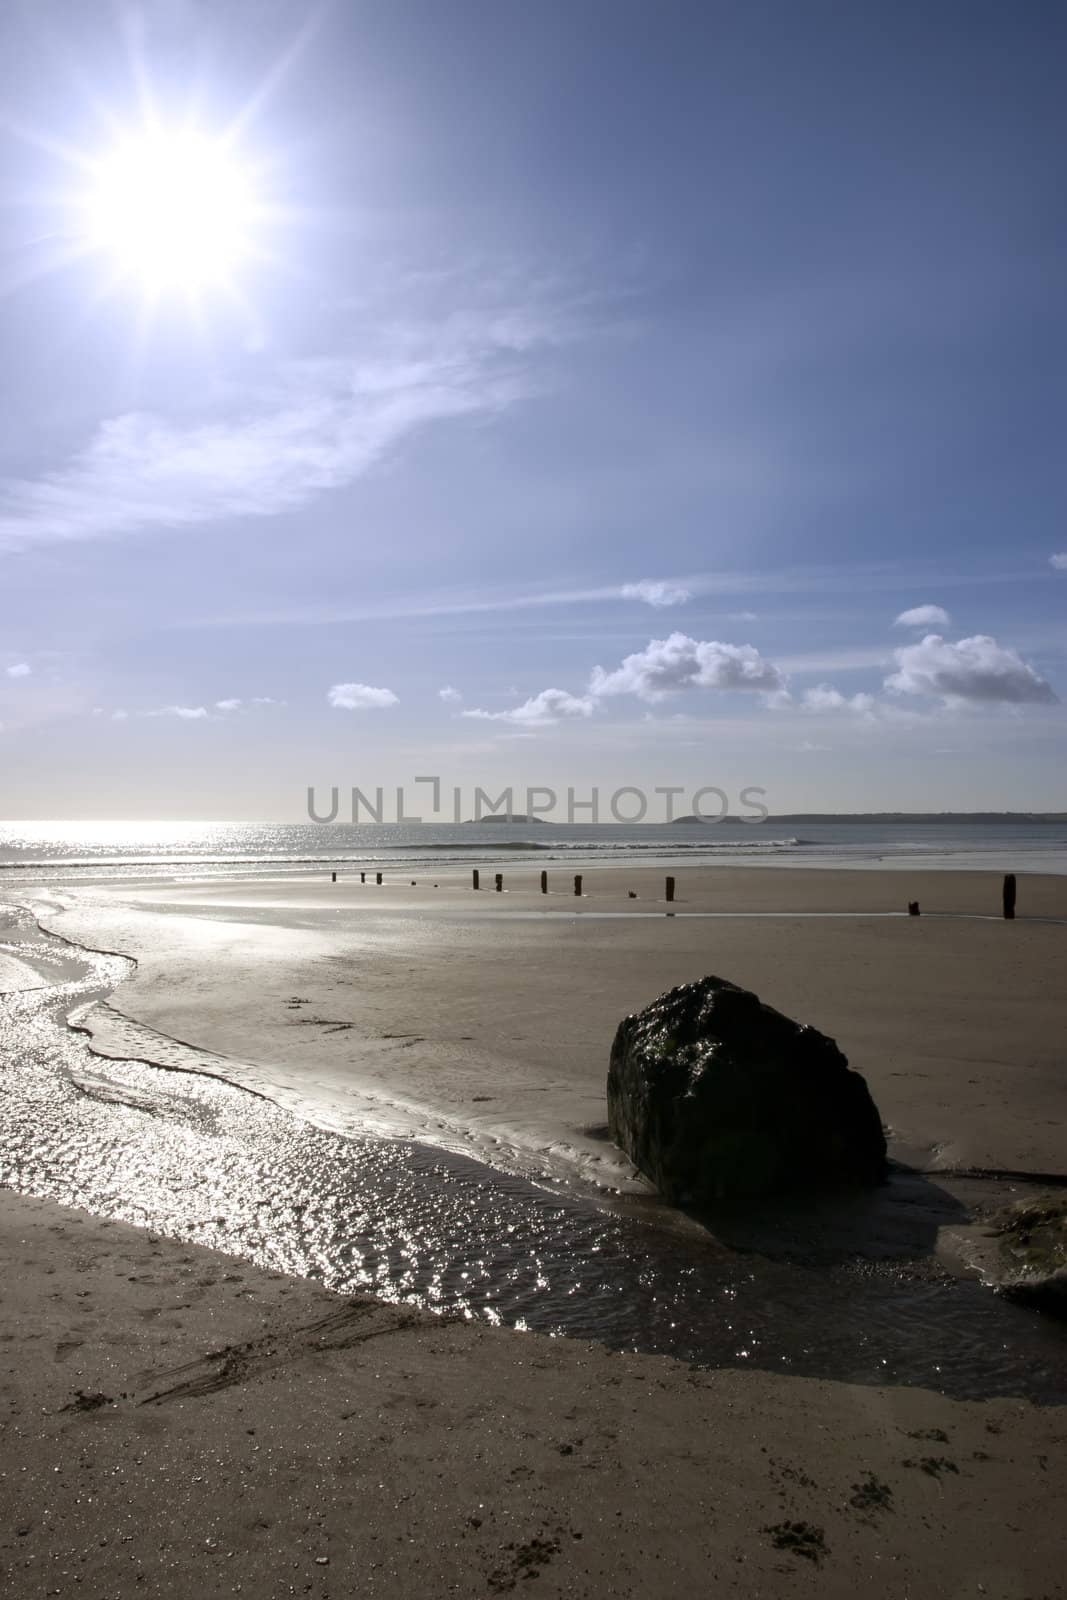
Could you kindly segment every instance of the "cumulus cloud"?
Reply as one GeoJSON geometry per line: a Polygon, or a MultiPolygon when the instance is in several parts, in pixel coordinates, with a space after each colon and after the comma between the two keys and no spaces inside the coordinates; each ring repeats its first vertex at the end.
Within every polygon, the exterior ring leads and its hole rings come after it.
{"type": "Polygon", "coordinates": [[[327,696],[328,703],[336,709],[352,710],[381,709],[390,707],[398,703],[398,696],[388,688],[371,686],[360,683],[341,683],[332,686],[328,691],[327,696]]]}
{"type": "Polygon", "coordinates": [[[936,634],[929,634],[921,642],[894,651],[898,670],[885,680],[885,687],[893,693],[939,697],[947,701],[1022,703],[1052,703],[1058,698],[1050,685],[1011,648],[999,645],[993,637],[977,635],[953,643],[936,634]]]}
{"type": "Polygon", "coordinates": [[[1059,552],[1050,556],[1050,563],[1052,567],[1058,570],[1067,570],[1067,552],[1059,552]]]}
{"type": "Polygon", "coordinates": [[[902,612],[895,619],[894,626],[905,627],[921,627],[948,626],[952,622],[949,615],[941,606],[926,604],[902,612]]]}
{"type": "Polygon", "coordinates": [[[872,714],[876,704],[874,697],[866,693],[858,693],[848,697],[829,684],[822,684],[804,692],[800,702],[802,709],[814,712],[850,712],[862,715],[872,714]]]}
{"type": "Polygon", "coordinates": [[[463,698],[462,693],[450,685],[446,685],[439,690],[438,693],[440,700],[446,704],[452,705],[461,703],[463,698]]]}
{"type": "Polygon", "coordinates": [[[172,717],[188,721],[205,719],[209,717],[209,711],[203,706],[194,707],[179,705],[170,705],[145,713],[150,717],[172,717]]]}
{"type": "Polygon", "coordinates": [[[17,679],[24,678],[30,675],[32,670],[29,664],[25,662],[20,662],[6,668],[6,675],[13,679],[17,679]]]}
{"type": "Polygon", "coordinates": [[[617,669],[609,672],[598,666],[593,670],[589,692],[596,698],[632,693],[647,702],[654,703],[675,692],[699,688],[776,692],[785,689],[785,679],[781,671],[751,646],[696,640],[677,631],[665,639],[652,639],[645,650],[626,657],[617,669]]]}
{"type": "Polygon", "coordinates": [[[680,585],[664,580],[655,580],[643,579],[636,582],[623,585],[621,593],[624,598],[638,600],[654,608],[667,608],[686,603],[691,597],[691,591],[680,585]]]}
{"type": "Polygon", "coordinates": [[[590,717],[595,709],[595,701],[589,696],[575,696],[558,688],[547,688],[515,708],[500,712],[472,709],[462,712],[463,717],[481,720],[503,722],[519,726],[532,727],[552,725],[565,717],[590,717]]]}
{"type": "Polygon", "coordinates": [[[0,477],[0,550],[16,550],[47,543],[128,536],[198,525],[222,519],[271,516],[298,508],[359,478],[412,434],[442,419],[496,415],[533,391],[523,369],[532,351],[559,341],[551,315],[508,316],[499,311],[455,317],[433,325],[391,326],[365,336],[362,353],[280,364],[255,386],[227,396],[227,408],[186,423],[141,411],[104,420],[91,439],[52,470],[35,477],[0,477]]]}
{"type": "Polygon", "coordinates": [[[241,707],[242,703],[241,699],[237,698],[221,699],[215,702],[215,708],[220,711],[226,713],[233,712],[237,710],[241,707]]]}

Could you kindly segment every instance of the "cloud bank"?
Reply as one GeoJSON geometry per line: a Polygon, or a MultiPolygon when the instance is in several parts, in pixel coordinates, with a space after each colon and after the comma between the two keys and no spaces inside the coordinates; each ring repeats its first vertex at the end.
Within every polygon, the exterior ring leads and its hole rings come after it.
{"type": "Polygon", "coordinates": [[[645,650],[626,657],[617,669],[609,672],[599,666],[594,668],[589,691],[596,698],[632,694],[649,703],[656,703],[672,693],[699,688],[774,692],[785,689],[784,674],[752,646],[696,640],[677,631],[664,640],[652,639],[645,650]]]}
{"type": "Polygon", "coordinates": [[[575,696],[566,691],[549,687],[514,709],[498,712],[475,709],[466,710],[460,715],[473,719],[502,722],[525,727],[551,726],[565,717],[589,717],[595,709],[595,701],[589,696],[575,696]]]}
{"type": "Polygon", "coordinates": [[[978,635],[952,643],[935,634],[929,634],[918,644],[898,649],[895,653],[898,670],[884,681],[886,689],[895,694],[939,697],[947,701],[963,701],[985,703],[1054,703],[1058,698],[1050,685],[1011,648],[1000,646],[993,637],[978,635]]]}

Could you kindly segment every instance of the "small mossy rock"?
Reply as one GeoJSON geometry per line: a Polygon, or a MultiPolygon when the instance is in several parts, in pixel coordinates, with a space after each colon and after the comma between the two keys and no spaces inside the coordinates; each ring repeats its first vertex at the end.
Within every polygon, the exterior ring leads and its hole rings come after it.
{"type": "Polygon", "coordinates": [[[763,1004],[755,994],[716,976],[672,989],[619,1025],[612,1048],[607,1087],[609,1130],[613,1139],[670,1202],[693,1206],[742,1203],[774,1195],[881,1183],[886,1176],[886,1144],[879,1115],[863,1077],[851,1069],[835,1041],[763,1004]]]}

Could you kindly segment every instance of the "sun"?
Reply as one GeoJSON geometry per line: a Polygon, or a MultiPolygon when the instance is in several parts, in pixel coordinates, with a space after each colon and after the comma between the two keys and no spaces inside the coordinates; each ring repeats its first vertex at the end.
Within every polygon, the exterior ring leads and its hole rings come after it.
{"type": "Polygon", "coordinates": [[[193,295],[213,286],[230,284],[239,267],[253,251],[257,201],[253,177],[224,140],[197,131],[153,129],[122,139],[91,164],[84,204],[87,247],[112,259],[118,276],[135,282],[153,298],[169,291],[193,295]]]}

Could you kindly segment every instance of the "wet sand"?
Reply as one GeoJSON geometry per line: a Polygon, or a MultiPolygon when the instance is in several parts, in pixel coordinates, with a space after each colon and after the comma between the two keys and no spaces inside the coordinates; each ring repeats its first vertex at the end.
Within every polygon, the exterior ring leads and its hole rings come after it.
{"type": "Polygon", "coordinates": [[[0,1190],[0,1255],[6,1318],[0,1356],[0,1592],[14,1596],[330,1596],[491,1595],[525,1590],[545,1596],[855,1596],[1060,1596],[1064,1557],[1059,1468],[1067,1438],[1067,1410],[1008,1400],[957,1403],[919,1389],[876,1389],[750,1372],[693,1370],[670,1359],[611,1354],[599,1346],[504,1332],[353,1298],[116,1223],[0,1190]]]}
{"type": "Polygon", "coordinates": [[[384,886],[306,877],[117,886],[47,894],[46,925],[66,935],[134,955],[139,969],[89,1022],[98,1050],[165,1058],[168,1045],[126,1027],[127,1019],[216,1054],[218,1070],[261,1087],[340,1132],[369,1127],[448,1145],[508,1169],[642,1187],[596,1130],[604,1123],[604,1082],[611,1039],[619,1019],[672,985],[713,972],[756,990],[764,1000],[832,1035],[868,1081],[900,1153],[935,1171],[971,1167],[1038,1172],[1062,1171],[1067,1100],[1061,1057],[1067,1010],[1062,977],[1067,941],[1067,925],[1067,877],[1020,877],[1018,920],[1002,922],[998,874],[691,867],[677,873],[677,899],[668,918],[661,871],[617,867],[584,872],[584,898],[574,899],[568,874],[552,873],[553,894],[542,898],[531,868],[505,871],[506,893],[471,892],[468,877],[388,875],[384,886]],[[919,919],[899,915],[913,897],[923,906],[919,919]]]}

